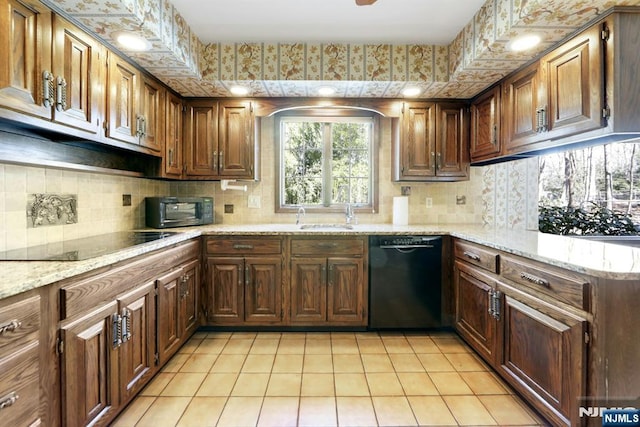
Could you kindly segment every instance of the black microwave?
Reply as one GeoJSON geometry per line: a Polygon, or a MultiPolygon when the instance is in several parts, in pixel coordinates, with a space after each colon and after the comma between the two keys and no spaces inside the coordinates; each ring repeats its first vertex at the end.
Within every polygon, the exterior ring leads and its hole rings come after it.
{"type": "Polygon", "coordinates": [[[213,198],[209,197],[147,197],[145,200],[145,214],[146,226],[154,228],[166,228],[210,224],[214,222],[214,213],[213,198]]]}

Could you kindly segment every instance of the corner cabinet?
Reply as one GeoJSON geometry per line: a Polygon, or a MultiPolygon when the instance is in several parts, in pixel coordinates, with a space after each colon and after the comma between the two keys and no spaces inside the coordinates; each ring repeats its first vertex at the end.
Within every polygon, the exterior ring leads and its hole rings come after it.
{"type": "Polygon", "coordinates": [[[60,308],[56,348],[60,363],[61,426],[107,425],[149,381],[158,371],[163,362],[186,341],[197,326],[197,300],[199,252],[199,242],[191,241],[103,269],[63,282],[58,291],[60,308]],[[173,347],[163,353],[161,346],[167,341],[164,337],[178,335],[173,347]],[[172,287],[168,283],[175,283],[176,292],[164,290],[172,287]],[[178,274],[173,282],[166,278],[177,272],[178,274]],[[175,301],[169,301],[168,296],[175,297],[175,301]]]}
{"type": "Polygon", "coordinates": [[[187,108],[185,159],[185,176],[190,179],[252,179],[256,178],[257,142],[255,136],[255,120],[252,101],[224,100],[219,101],[199,100],[188,103],[187,108]]]}
{"type": "Polygon", "coordinates": [[[398,131],[394,132],[393,163],[393,177],[395,181],[448,181],[467,180],[469,176],[469,138],[467,104],[458,103],[411,102],[403,104],[398,131]]]}
{"type": "Polygon", "coordinates": [[[461,337],[515,389],[554,425],[580,425],[579,410],[581,396],[587,396],[587,359],[589,335],[588,314],[590,310],[589,285],[587,280],[578,274],[456,239],[454,243],[455,264],[454,268],[455,326],[461,337]]]}
{"type": "Polygon", "coordinates": [[[332,236],[328,238],[292,238],[290,242],[291,246],[291,268],[290,321],[292,325],[301,325],[320,326],[324,325],[347,326],[366,326],[368,317],[368,281],[366,273],[367,245],[362,237],[338,238],[332,236]]]}
{"type": "Polygon", "coordinates": [[[260,237],[238,236],[233,238],[225,237],[210,237],[206,238],[205,291],[207,300],[205,314],[207,323],[213,325],[241,325],[245,324],[260,325],[282,324],[284,315],[283,311],[282,284],[283,258],[283,241],[281,237],[260,237]]]}

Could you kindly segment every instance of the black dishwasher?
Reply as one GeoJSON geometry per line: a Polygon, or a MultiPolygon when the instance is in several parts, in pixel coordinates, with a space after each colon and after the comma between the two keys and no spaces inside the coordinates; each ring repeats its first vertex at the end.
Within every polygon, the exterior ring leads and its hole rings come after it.
{"type": "Polygon", "coordinates": [[[442,240],[441,236],[369,236],[369,278],[370,282],[369,329],[428,329],[441,327],[441,274],[442,240]]]}

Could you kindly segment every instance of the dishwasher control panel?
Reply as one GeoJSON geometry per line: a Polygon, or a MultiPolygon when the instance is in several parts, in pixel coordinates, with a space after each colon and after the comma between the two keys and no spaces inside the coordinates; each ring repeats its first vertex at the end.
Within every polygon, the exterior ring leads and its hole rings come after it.
{"type": "Polygon", "coordinates": [[[379,242],[380,246],[420,246],[427,245],[442,238],[439,236],[390,236],[386,237],[381,237],[379,242]]]}

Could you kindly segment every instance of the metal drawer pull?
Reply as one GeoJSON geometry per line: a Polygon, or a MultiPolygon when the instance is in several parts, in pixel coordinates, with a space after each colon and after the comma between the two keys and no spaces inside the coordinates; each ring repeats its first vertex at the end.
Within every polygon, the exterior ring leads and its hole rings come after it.
{"type": "Polygon", "coordinates": [[[234,244],[233,247],[235,249],[254,249],[254,246],[250,244],[234,244]]]}
{"type": "Polygon", "coordinates": [[[9,332],[13,332],[18,329],[22,327],[22,322],[21,322],[16,319],[14,319],[8,323],[1,326],[0,327],[0,335],[4,335],[4,334],[9,332]]]}
{"type": "Polygon", "coordinates": [[[537,285],[543,286],[548,288],[550,285],[548,281],[530,274],[525,272],[521,272],[520,275],[521,278],[529,282],[533,283],[537,285]]]}
{"type": "Polygon", "coordinates": [[[54,76],[48,71],[44,71],[42,76],[43,80],[43,107],[50,108],[53,104],[54,81],[54,76]]]}
{"type": "Polygon", "coordinates": [[[466,251],[465,252],[464,250],[463,255],[475,261],[479,261],[481,260],[480,256],[474,253],[466,251]]]}
{"type": "Polygon", "coordinates": [[[14,405],[19,398],[19,395],[15,392],[11,392],[0,399],[0,409],[4,409],[5,408],[14,405]]]}

